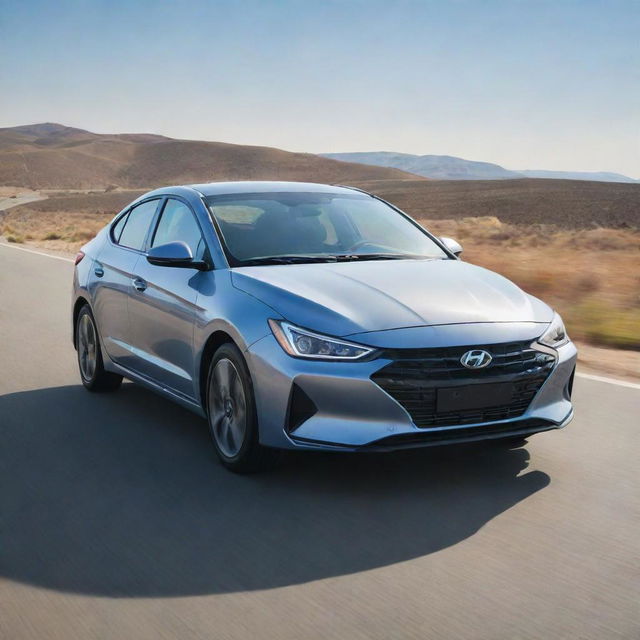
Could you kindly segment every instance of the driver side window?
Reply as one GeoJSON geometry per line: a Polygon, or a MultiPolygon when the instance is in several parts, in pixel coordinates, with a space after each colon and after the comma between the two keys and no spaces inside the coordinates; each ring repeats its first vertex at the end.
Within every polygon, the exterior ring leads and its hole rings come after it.
{"type": "Polygon", "coordinates": [[[194,259],[201,260],[205,252],[205,243],[199,226],[190,207],[178,200],[169,198],[164,207],[151,244],[152,247],[178,241],[185,242],[191,250],[194,259]]]}

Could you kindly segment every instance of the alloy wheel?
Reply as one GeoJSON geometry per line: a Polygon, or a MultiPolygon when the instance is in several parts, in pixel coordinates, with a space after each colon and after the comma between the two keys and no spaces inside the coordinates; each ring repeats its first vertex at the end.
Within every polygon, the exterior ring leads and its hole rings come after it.
{"type": "Polygon", "coordinates": [[[246,401],[244,387],[238,371],[232,361],[227,358],[221,358],[216,364],[211,376],[209,393],[210,403],[209,417],[213,435],[220,451],[228,458],[232,458],[239,453],[244,442],[247,430],[246,401]]]}
{"type": "Polygon", "coordinates": [[[78,356],[81,373],[84,379],[88,381],[92,380],[95,374],[97,358],[97,344],[95,328],[89,314],[84,313],[81,318],[78,329],[78,356]]]}

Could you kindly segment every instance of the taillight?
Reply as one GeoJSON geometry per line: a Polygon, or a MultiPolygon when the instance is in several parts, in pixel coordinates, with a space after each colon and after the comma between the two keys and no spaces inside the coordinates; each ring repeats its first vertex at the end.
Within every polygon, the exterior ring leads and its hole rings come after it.
{"type": "Polygon", "coordinates": [[[77,265],[80,263],[85,256],[85,254],[83,251],[79,251],[76,256],[74,264],[77,265]]]}

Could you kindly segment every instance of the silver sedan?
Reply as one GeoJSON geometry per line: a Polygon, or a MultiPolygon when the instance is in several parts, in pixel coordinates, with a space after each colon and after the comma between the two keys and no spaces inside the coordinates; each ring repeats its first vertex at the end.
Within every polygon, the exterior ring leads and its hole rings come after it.
{"type": "Polygon", "coordinates": [[[253,471],[273,463],[280,449],[384,450],[487,439],[512,439],[562,427],[572,419],[571,392],[577,354],[558,314],[502,276],[460,260],[461,246],[449,238],[436,238],[400,210],[377,197],[353,188],[286,182],[233,182],[163,188],[146,194],[128,206],[77,254],[72,301],[73,338],[83,385],[91,391],[116,390],[124,377],[146,386],[207,418],[217,455],[230,470],[253,471]]]}

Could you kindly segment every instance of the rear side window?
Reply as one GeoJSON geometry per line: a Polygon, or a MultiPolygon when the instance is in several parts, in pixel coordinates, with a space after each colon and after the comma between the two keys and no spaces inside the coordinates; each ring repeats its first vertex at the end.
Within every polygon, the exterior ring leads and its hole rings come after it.
{"type": "Polygon", "coordinates": [[[122,230],[127,221],[128,213],[127,213],[122,216],[119,219],[113,226],[111,231],[113,240],[117,243],[119,241],[122,230]]]}
{"type": "Polygon", "coordinates": [[[168,199],[163,211],[152,242],[151,246],[154,247],[171,242],[181,241],[188,245],[195,259],[201,259],[204,252],[204,242],[200,228],[190,208],[180,201],[173,199],[168,199]]]}
{"type": "Polygon", "coordinates": [[[133,208],[128,215],[126,222],[118,240],[119,244],[125,247],[140,250],[144,249],[144,242],[150,225],[153,219],[159,200],[152,200],[141,204],[133,208]]]}

